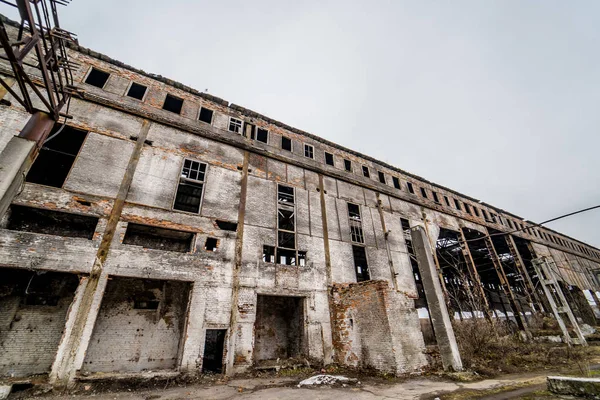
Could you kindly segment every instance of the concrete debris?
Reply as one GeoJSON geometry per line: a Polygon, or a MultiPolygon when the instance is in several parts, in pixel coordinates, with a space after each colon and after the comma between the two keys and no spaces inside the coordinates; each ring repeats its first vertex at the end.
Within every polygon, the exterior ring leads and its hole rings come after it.
{"type": "Polygon", "coordinates": [[[585,336],[589,336],[595,333],[596,333],[596,329],[591,326],[587,324],[580,324],[580,329],[584,337],[585,336]]]}
{"type": "Polygon", "coordinates": [[[0,385],[0,400],[2,400],[7,399],[11,391],[12,387],[12,385],[0,385]]]}
{"type": "Polygon", "coordinates": [[[547,379],[547,386],[549,391],[556,394],[567,395],[596,399],[600,399],[600,378],[581,378],[554,376],[549,376],[547,379]]]}
{"type": "Polygon", "coordinates": [[[338,385],[345,386],[349,384],[355,385],[353,384],[359,385],[360,383],[357,379],[353,378],[349,378],[339,375],[317,375],[306,379],[302,381],[298,384],[298,387],[306,386],[323,385],[338,385]]]}

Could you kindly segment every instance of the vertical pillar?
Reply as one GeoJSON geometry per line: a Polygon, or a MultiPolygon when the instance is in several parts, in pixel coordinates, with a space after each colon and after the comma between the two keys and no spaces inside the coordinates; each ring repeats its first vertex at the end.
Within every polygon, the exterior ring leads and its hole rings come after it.
{"type": "Polygon", "coordinates": [[[536,303],[543,313],[544,311],[544,305],[537,292],[530,276],[527,270],[524,262],[521,255],[518,250],[516,244],[511,234],[506,235],[506,239],[509,249],[517,267],[520,273],[524,278],[525,283],[528,297],[530,302],[533,303],[533,299],[535,299],[536,303]]]}
{"type": "Polygon", "coordinates": [[[429,310],[444,369],[459,371],[463,369],[461,358],[449,315],[445,302],[443,291],[437,274],[437,270],[433,260],[432,254],[426,234],[423,227],[417,226],[411,229],[411,235],[426,297],[428,302],[429,310]]]}
{"type": "Polygon", "coordinates": [[[181,370],[187,373],[194,374],[202,364],[203,352],[205,335],[204,330],[204,325],[206,302],[203,294],[206,289],[195,283],[192,288],[189,298],[189,302],[186,327],[183,344],[183,349],[181,357],[181,370]]]}

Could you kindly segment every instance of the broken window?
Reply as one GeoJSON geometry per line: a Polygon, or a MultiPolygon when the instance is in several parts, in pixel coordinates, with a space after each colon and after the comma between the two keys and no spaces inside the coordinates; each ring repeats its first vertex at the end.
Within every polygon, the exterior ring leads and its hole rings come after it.
{"type": "Polygon", "coordinates": [[[294,204],[294,191],[293,187],[286,186],[282,185],[278,185],[278,202],[282,203],[293,204],[294,204]]]}
{"type": "Polygon", "coordinates": [[[344,159],[344,166],[346,171],[352,172],[352,164],[350,160],[344,159]]]}
{"type": "Polygon", "coordinates": [[[265,262],[271,263],[275,263],[275,247],[266,245],[263,246],[263,251],[262,260],[265,262]]]}
{"type": "Polygon", "coordinates": [[[307,253],[306,251],[298,251],[298,265],[304,267],[302,266],[306,266],[306,262],[307,258],[306,259],[307,253]]]}
{"type": "Polygon", "coordinates": [[[213,110],[203,107],[200,108],[199,119],[201,121],[210,124],[212,123],[213,115],[214,114],[213,110]]]}
{"type": "MultiPolygon", "coordinates": [[[[263,261],[268,262],[274,262],[285,265],[305,265],[300,263],[300,253],[296,249],[295,209],[295,204],[294,188],[283,185],[278,185],[277,228],[277,247],[263,245],[263,261]]],[[[306,257],[306,252],[302,252],[304,260],[306,257]]]]}
{"type": "Polygon", "coordinates": [[[265,144],[268,143],[268,130],[263,128],[257,128],[257,132],[256,139],[257,141],[265,143],[265,144]]]}
{"type": "Polygon", "coordinates": [[[438,193],[434,191],[432,191],[432,194],[434,201],[435,202],[439,204],[440,203],[438,193]]]}
{"type": "Polygon", "coordinates": [[[217,219],[215,222],[218,228],[222,230],[236,232],[237,230],[237,223],[228,221],[220,220],[217,219]]]}
{"type": "Polygon", "coordinates": [[[352,248],[357,282],[360,282],[370,280],[370,276],[368,268],[366,252],[364,247],[360,246],[353,245],[352,248]]]}
{"type": "Polygon", "coordinates": [[[393,184],[396,189],[401,189],[401,186],[400,181],[398,177],[392,177],[393,181],[393,184]]]}
{"type": "Polygon", "coordinates": [[[488,215],[485,209],[481,209],[482,214],[485,220],[487,221],[489,220],[488,215]]]}
{"type": "Polygon", "coordinates": [[[185,158],[182,170],[173,208],[177,210],[185,211],[195,213],[199,213],[203,192],[206,168],[206,164],[191,160],[185,158]]]}
{"type": "Polygon", "coordinates": [[[362,166],[363,176],[369,178],[370,178],[370,172],[368,167],[366,166],[362,166]]]}
{"type": "Polygon", "coordinates": [[[169,94],[167,94],[162,108],[165,110],[172,112],[176,114],[180,114],[182,109],[183,103],[183,99],[177,97],[169,94]]]}
{"type": "Polygon", "coordinates": [[[460,202],[456,199],[453,199],[455,204],[455,206],[457,210],[461,210],[460,202]]]}
{"type": "Polygon", "coordinates": [[[283,136],[282,135],[281,144],[281,148],[284,150],[292,152],[292,142],[290,138],[283,136]]]}
{"type": "Polygon", "coordinates": [[[242,134],[242,131],[243,121],[239,119],[232,117],[230,117],[228,130],[231,132],[242,134]]]}
{"type": "Polygon", "coordinates": [[[296,251],[291,249],[279,248],[277,248],[277,263],[283,265],[288,265],[295,266],[296,264],[296,251]]]}
{"type": "Polygon", "coordinates": [[[218,239],[210,237],[209,236],[206,240],[204,248],[205,248],[205,250],[213,252],[217,250],[218,244],[218,239]]]}
{"type": "Polygon", "coordinates": [[[20,231],[79,238],[92,239],[98,222],[97,217],[74,214],[59,211],[40,209],[16,205],[11,205],[6,226],[6,229],[20,231]]]}
{"type": "Polygon", "coordinates": [[[73,128],[67,125],[63,128],[58,135],[53,136],[63,125],[56,124],[49,137],[42,147],[27,175],[26,180],[28,182],[55,187],[62,187],[80,150],[87,135],[87,132],[73,128]]]}
{"type": "Polygon", "coordinates": [[[289,231],[295,231],[295,223],[294,210],[280,209],[278,211],[278,228],[289,231]]]}
{"type": "Polygon", "coordinates": [[[415,194],[413,186],[411,182],[406,182],[409,193],[414,194],[415,194]]]}
{"type": "Polygon", "coordinates": [[[314,147],[311,145],[305,144],[304,147],[304,153],[305,157],[312,159],[314,158],[314,147]]]}
{"type": "Polygon", "coordinates": [[[132,83],[127,93],[127,97],[131,97],[142,101],[147,90],[147,87],[143,85],[133,82],[132,83]]]}
{"type": "Polygon", "coordinates": [[[295,233],[282,231],[280,230],[278,233],[278,246],[279,248],[283,248],[294,249],[295,247],[295,233]]]}
{"type": "Polygon", "coordinates": [[[420,190],[421,194],[423,198],[428,198],[427,194],[426,189],[421,187],[420,190]]]}
{"type": "Polygon", "coordinates": [[[89,84],[102,89],[106,83],[110,75],[110,74],[104,71],[94,68],[92,68],[87,77],[85,83],[89,84]]]}
{"type": "Polygon", "coordinates": [[[451,207],[451,206],[448,196],[445,196],[444,194],[444,199],[447,206],[450,207],[451,207]]]}
{"type": "Polygon", "coordinates": [[[360,210],[360,206],[352,203],[347,203],[348,207],[349,225],[350,225],[351,241],[359,243],[364,243],[364,237],[362,227],[362,222],[360,210]]]}
{"type": "Polygon", "coordinates": [[[497,223],[496,214],[490,212],[491,221],[494,223],[497,223]]]}
{"type": "Polygon", "coordinates": [[[462,203],[464,204],[464,208],[467,213],[467,214],[471,215],[471,209],[469,204],[467,203],[462,203]]]}
{"type": "Polygon", "coordinates": [[[333,154],[326,152],[325,153],[325,161],[327,165],[334,166],[334,159],[333,154]]]}
{"type": "Polygon", "coordinates": [[[379,171],[378,172],[378,178],[380,182],[381,183],[386,184],[385,174],[383,172],[379,171]]]}
{"type": "Polygon", "coordinates": [[[184,252],[190,252],[194,234],[190,232],[181,231],[152,226],[138,224],[132,223],[128,223],[123,242],[123,244],[140,246],[144,248],[169,251],[184,252]]]}

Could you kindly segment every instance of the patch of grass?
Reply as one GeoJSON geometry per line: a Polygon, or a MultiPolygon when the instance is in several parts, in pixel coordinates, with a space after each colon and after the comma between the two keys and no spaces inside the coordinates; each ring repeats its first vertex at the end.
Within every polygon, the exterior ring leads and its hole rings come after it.
{"type": "Polygon", "coordinates": [[[310,375],[314,373],[314,369],[306,367],[302,368],[296,368],[294,369],[290,368],[282,369],[276,374],[282,377],[294,377],[301,376],[310,375]]]}

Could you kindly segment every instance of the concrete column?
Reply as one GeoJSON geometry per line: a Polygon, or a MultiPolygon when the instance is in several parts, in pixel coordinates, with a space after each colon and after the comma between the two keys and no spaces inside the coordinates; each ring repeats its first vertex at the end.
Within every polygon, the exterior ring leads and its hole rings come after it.
{"type": "Polygon", "coordinates": [[[206,302],[204,295],[204,288],[195,283],[191,292],[189,304],[186,330],[184,338],[181,365],[181,370],[187,373],[192,374],[199,372],[202,362],[204,343],[205,338],[204,325],[206,302]]]}
{"type": "Polygon", "coordinates": [[[444,369],[459,371],[463,369],[461,358],[448,311],[445,304],[443,291],[439,280],[431,251],[424,228],[419,225],[411,229],[411,235],[415,252],[428,305],[432,323],[444,369]]]}

